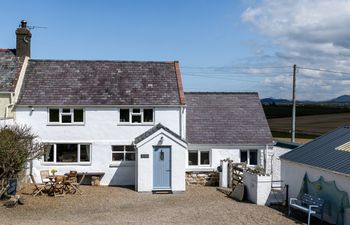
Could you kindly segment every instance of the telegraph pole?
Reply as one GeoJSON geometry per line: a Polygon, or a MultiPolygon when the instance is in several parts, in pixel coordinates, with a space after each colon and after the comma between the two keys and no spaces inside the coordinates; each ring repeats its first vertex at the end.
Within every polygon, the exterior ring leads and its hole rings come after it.
{"type": "Polygon", "coordinates": [[[295,132],[296,116],[296,100],[295,96],[296,80],[296,64],[294,64],[293,67],[293,87],[292,102],[293,106],[292,107],[292,129],[291,134],[292,132],[291,141],[291,142],[295,143],[295,132]]]}

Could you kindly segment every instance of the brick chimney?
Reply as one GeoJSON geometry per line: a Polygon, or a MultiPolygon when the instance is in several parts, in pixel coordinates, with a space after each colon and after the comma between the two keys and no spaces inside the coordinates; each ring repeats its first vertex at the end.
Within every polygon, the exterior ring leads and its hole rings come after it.
{"type": "Polygon", "coordinates": [[[31,33],[28,27],[27,29],[27,22],[24,20],[22,20],[19,28],[17,28],[16,33],[16,56],[21,57],[26,56],[30,57],[30,52],[31,34],[31,33]]]}

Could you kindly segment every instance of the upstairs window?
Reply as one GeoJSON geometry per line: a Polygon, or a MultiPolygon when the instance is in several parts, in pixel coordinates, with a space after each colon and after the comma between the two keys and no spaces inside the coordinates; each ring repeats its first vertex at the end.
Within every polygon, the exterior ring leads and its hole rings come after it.
{"type": "Polygon", "coordinates": [[[152,124],[154,121],[154,109],[150,108],[131,108],[129,109],[120,109],[119,112],[119,122],[125,124],[152,124]]]}
{"type": "Polygon", "coordinates": [[[48,112],[49,114],[49,123],[58,124],[83,124],[84,122],[84,111],[83,109],[69,108],[49,108],[48,112]]]}

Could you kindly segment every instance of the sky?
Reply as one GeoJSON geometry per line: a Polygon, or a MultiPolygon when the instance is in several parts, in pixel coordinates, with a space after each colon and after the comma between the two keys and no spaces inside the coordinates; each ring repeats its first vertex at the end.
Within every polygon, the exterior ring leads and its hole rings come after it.
{"type": "Polygon", "coordinates": [[[350,94],[350,29],[350,2],[346,0],[234,0],[211,1],[207,0],[181,0],[173,1],[159,0],[137,1],[110,1],[76,0],[46,1],[42,0],[22,1],[5,0],[0,3],[1,10],[0,17],[0,48],[15,48],[15,30],[22,19],[28,20],[28,26],[35,26],[32,30],[32,44],[31,48],[32,58],[39,59],[125,60],[165,61],[176,60],[180,61],[185,91],[257,91],[261,97],[291,98],[292,90],[292,65],[297,64],[297,76],[296,97],[300,100],[322,100],[331,99],[344,94],[350,94]]]}

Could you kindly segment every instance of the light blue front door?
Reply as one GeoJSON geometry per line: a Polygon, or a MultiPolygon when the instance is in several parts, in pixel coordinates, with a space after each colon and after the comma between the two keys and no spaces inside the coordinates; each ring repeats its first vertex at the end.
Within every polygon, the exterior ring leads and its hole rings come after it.
{"type": "Polygon", "coordinates": [[[155,190],[160,189],[171,189],[171,148],[169,147],[154,147],[153,162],[153,187],[155,190]]]}

